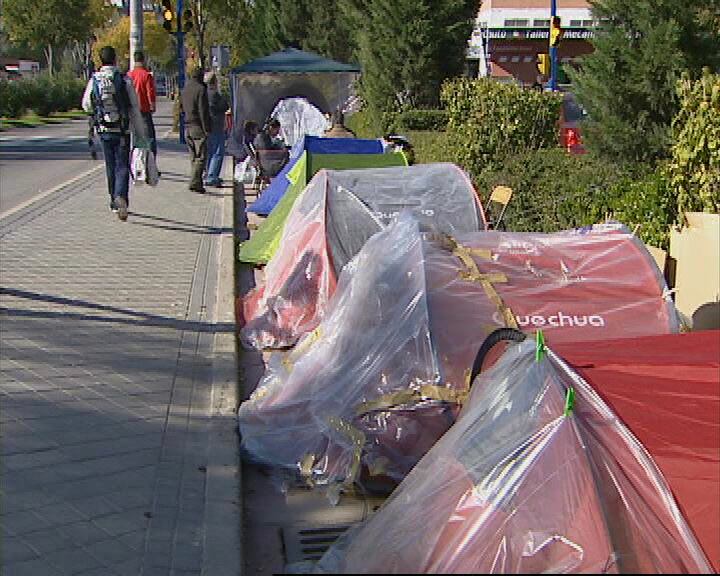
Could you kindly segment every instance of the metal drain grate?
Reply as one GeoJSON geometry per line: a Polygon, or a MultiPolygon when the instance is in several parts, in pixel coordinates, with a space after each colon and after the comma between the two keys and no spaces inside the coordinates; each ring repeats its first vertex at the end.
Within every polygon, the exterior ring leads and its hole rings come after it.
{"type": "Polygon", "coordinates": [[[282,532],[287,564],[310,561],[317,562],[327,550],[351,525],[343,525],[316,527],[305,527],[297,526],[285,527],[282,532]]]}

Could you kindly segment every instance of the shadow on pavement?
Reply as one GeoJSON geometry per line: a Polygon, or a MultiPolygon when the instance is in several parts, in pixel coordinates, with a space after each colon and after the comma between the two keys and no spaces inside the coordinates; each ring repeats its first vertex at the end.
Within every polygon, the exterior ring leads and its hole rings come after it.
{"type": "Polygon", "coordinates": [[[67,306],[130,316],[130,318],[124,318],[113,316],[99,316],[77,312],[17,309],[4,306],[0,306],[0,316],[9,316],[39,318],[60,318],[142,326],[153,326],[200,332],[223,333],[232,333],[235,329],[234,323],[221,323],[199,322],[190,321],[147,313],[119,307],[99,304],[87,301],[62,297],[5,287],[0,287],[0,294],[31,300],[56,304],[67,306]]]}
{"type": "Polygon", "coordinates": [[[234,231],[230,228],[207,227],[146,214],[129,211],[128,214],[137,218],[145,219],[165,223],[169,225],[146,222],[138,222],[130,219],[131,224],[142,226],[151,227],[173,231],[179,231],[200,234],[218,235],[225,234],[229,234],[234,231]]]}

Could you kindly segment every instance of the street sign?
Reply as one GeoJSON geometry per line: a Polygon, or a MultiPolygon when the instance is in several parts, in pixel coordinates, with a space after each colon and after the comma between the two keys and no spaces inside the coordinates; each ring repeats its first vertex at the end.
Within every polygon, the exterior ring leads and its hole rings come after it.
{"type": "Polygon", "coordinates": [[[229,46],[221,45],[211,46],[211,53],[212,67],[218,69],[224,69],[229,67],[230,61],[229,46]]]}

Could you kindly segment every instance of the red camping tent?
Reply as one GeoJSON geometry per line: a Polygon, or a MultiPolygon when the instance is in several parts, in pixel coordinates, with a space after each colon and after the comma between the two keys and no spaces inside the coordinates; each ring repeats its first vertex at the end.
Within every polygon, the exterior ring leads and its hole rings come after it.
{"type": "Polygon", "coordinates": [[[678,329],[672,303],[664,291],[664,282],[646,250],[636,238],[621,226],[548,234],[485,232],[458,236],[459,243],[427,238],[409,215],[371,237],[351,265],[344,270],[329,308],[318,328],[307,336],[281,361],[272,362],[253,396],[239,408],[239,423],[245,449],[259,459],[284,468],[300,469],[316,484],[357,483],[379,490],[399,481],[450,426],[468,388],[470,372],[476,354],[487,333],[511,319],[528,331],[542,324],[552,342],[612,339],[630,335],[664,334],[678,329]]]}
{"type": "MultiPolygon", "coordinates": [[[[457,422],[415,467],[374,517],[339,540],[320,561],[320,570],[338,573],[706,573],[711,568],[667,483],[646,450],[609,405],[552,348],[537,359],[533,340],[510,346],[496,365],[478,378],[457,422]]],[[[642,387],[645,381],[641,372],[627,381],[624,389],[642,387]]],[[[687,363],[687,368],[704,370],[717,361],[705,358],[699,364],[687,363]]],[[[588,360],[599,343],[585,344],[581,353],[588,360]]],[[[671,346],[682,337],[669,337],[671,346]]],[[[656,338],[655,355],[662,350],[656,338]]],[[[625,367],[635,367],[631,359],[625,367]]]]}
{"type": "Polygon", "coordinates": [[[553,349],[590,383],[607,404],[616,412],[649,452],[667,480],[679,505],[716,572],[720,572],[720,330],[675,335],[656,336],[591,343],[565,343],[554,345],[553,349]]]}

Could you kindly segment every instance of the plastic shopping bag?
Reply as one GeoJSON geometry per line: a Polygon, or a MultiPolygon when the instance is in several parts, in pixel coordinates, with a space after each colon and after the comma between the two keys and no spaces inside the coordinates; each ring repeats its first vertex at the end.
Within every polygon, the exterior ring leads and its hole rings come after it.
{"type": "Polygon", "coordinates": [[[147,173],[146,161],[147,157],[147,150],[136,147],[132,149],[130,168],[131,175],[133,179],[134,184],[138,185],[146,183],[147,173]]]}
{"type": "Polygon", "coordinates": [[[133,180],[136,185],[147,184],[151,186],[156,186],[159,180],[159,175],[156,164],[154,154],[148,149],[139,147],[135,147],[132,152],[131,159],[131,173],[133,180]]]}
{"type": "Polygon", "coordinates": [[[236,165],[235,174],[235,180],[244,184],[253,184],[255,180],[257,172],[250,156],[247,156],[245,159],[236,165]]]}

